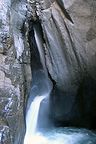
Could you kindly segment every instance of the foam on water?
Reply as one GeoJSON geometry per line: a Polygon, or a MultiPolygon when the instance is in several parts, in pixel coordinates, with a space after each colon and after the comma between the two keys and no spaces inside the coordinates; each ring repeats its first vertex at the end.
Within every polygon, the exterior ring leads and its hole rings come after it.
{"type": "Polygon", "coordinates": [[[73,129],[73,131],[71,128],[71,132],[69,128],[65,128],[67,129],[64,129],[64,131],[59,132],[58,129],[55,129],[55,131],[51,131],[42,133],[38,133],[38,132],[33,135],[30,137],[28,137],[28,143],[26,144],[96,144],[96,135],[92,133],[91,132],[86,130],[86,131],[82,129],[81,130],[77,129],[73,129]]]}
{"type": "Polygon", "coordinates": [[[24,140],[24,144],[31,144],[31,140],[34,135],[35,135],[37,123],[39,111],[40,104],[41,102],[46,96],[45,95],[43,96],[39,96],[35,97],[35,98],[31,104],[27,113],[26,120],[26,132],[24,140]]]}
{"type": "MultiPolygon", "coordinates": [[[[49,129],[46,130],[42,129],[39,133],[36,128],[37,128],[38,117],[40,108],[40,105],[43,99],[46,98],[47,95],[43,95],[45,96],[39,96],[35,97],[35,98],[31,104],[27,113],[26,118],[26,132],[24,140],[24,144],[96,144],[96,134],[90,131],[85,129],[69,128],[54,128],[49,130],[49,129]]],[[[46,119],[41,120],[43,121],[46,119]]]]}

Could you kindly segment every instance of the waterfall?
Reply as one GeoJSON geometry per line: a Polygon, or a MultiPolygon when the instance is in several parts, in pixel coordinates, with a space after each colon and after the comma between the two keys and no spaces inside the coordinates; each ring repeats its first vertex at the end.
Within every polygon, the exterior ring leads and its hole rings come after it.
{"type": "Polygon", "coordinates": [[[36,130],[38,118],[40,107],[40,105],[42,101],[46,96],[46,95],[42,96],[36,96],[32,103],[31,104],[27,113],[26,120],[26,132],[24,140],[24,144],[90,144],[88,143],[92,144],[96,144],[96,134],[95,134],[90,131],[84,129],[68,128],[55,128],[54,126],[53,130],[51,127],[51,129],[46,131],[47,130],[45,130],[41,132],[39,132],[36,130]]]}
{"type": "Polygon", "coordinates": [[[39,53],[36,56],[34,60],[34,56],[36,53],[36,51],[35,51],[32,56],[33,60],[33,68],[32,66],[33,74],[32,72],[33,77],[32,82],[32,86],[29,97],[27,102],[27,106],[26,125],[26,131],[24,140],[24,144],[90,144],[96,144],[96,134],[95,134],[90,131],[82,129],[70,128],[58,128],[53,125],[51,125],[51,123],[53,124],[52,117],[51,119],[48,112],[47,114],[47,110],[49,111],[52,109],[49,109],[49,101],[50,93],[52,89],[52,84],[48,77],[47,71],[45,63],[45,60],[43,42],[42,33],[40,29],[40,25],[37,24],[39,23],[35,23],[32,28],[32,31],[30,31],[30,36],[30,40],[33,40],[34,48],[36,50],[38,49],[39,53]],[[41,101],[45,98],[47,97],[48,95],[48,98],[46,102],[46,98],[44,102],[44,104],[43,102],[40,108],[41,101]],[[31,34],[33,31],[34,29],[34,35],[31,35],[31,34]],[[36,58],[36,65],[34,64],[35,60],[36,58]],[[39,57],[37,56],[40,56],[40,59],[39,57]],[[42,67],[41,65],[42,62],[42,67]],[[40,95],[42,96],[37,96],[40,95]]]}
{"type": "Polygon", "coordinates": [[[40,29],[40,28],[37,24],[37,27],[35,24],[34,29],[34,34],[36,42],[40,56],[40,58],[43,68],[45,72],[46,75],[47,73],[46,66],[45,65],[45,61],[44,48],[42,35],[40,29]]]}
{"type": "Polygon", "coordinates": [[[36,129],[38,118],[39,111],[40,107],[40,104],[42,101],[46,96],[39,96],[35,97],[35,98],[31,104],[27,113],[26,120],[26,132],[24,142],[24,144],[32,144],[30,143],[31,141],[30,140],[33,135],[35,135],[36,129]]]}

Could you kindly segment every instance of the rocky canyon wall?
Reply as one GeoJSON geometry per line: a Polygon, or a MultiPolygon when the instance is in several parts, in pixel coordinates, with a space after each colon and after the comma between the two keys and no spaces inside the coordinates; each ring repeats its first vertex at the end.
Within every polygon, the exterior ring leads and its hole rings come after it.
{"type": "MultiPolygon", "coordinates": [[[[29,93],[32,77],[31,69],[33,73],[38,70],[42,70],[42,66],[34,34],[34,28],[39,27],[41,32],[39,35],[43,50],[43,57],[45,64],[46,69],[48,73],[49,77],[53,84],[53,89],[50,98],[51,116],[56,126],[74,126],[92,128],[96,128],[95,119],[96,121],[96,27],[96,1],[94,0],[38,0],[31,0],[27,1],[23,0],[0,0],[0,137],[0,143],[9,144],[22,144],[25,130],[24,117],[26,102],[29,93]]],[[[40,79],[37,72],[37,78],[40,79]]]]}
{"type": "Polygon", "coordinates": [[[43,0],[41,1],[37,1],[37,14],[41,22],[42,27],[45,41],[45,51],[46,65],[54,86],[51,97],[52,108],[52,116],[57,126],[74,126],[92,128],[96,128],[95,122],[96,118],[96,89],[95,91],[96,83],[96,32],[95,28],[96,24],[96,11],[95,9],[96,5],[96,1],[92,0],[93,1],[87,0],[88,1],[82,0],[55,0],[51,1],[43,0]]]}
{"type": "Polygon", "coordinates": [[[27,42],[23,39],[25,39],[24,34],[24,24],[26,17],[26,13],[27,9],[26,4],[27,4],[25,0],[0,0],[0,143],[3,144],[20,144],[22,143],[25,130],[24,121],[24,114],[23,116],[24,108],[24,103],[26,96],[26,92],[28,96],[27,86],[30,85],[30,80],[31,80],[30,76],[31,74],[30,65],[29,50],[27,44],[27,42]],[[26,75],[27,72],[27,77],[26,75]],[[28,84],[27,82],[28,79],[28,84]]]}

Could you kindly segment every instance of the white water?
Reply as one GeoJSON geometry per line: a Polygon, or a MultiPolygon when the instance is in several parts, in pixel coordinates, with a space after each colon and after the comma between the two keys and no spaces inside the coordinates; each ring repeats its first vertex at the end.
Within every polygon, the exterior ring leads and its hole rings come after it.
{"type": "Polygon", "coordinates": [[[35,97],[35,98],[31,104],[29,109],[27,113],[26,120],[26,132],[24,140],[24,144],[31,144],[32,143],[31,139],[33,136],[33,134],[34,136],[36,132],[36,128],[38,119],[39,110],[41,101],[46,97],[44,96],[39,96],[35,97]]]}
{"type": "Polygon", "coordinates": [[[37,30],[34,26],[34,33],[36,42],[40,56],[40,58],[43,68],[45,72],[46,75],[47,72],[45,64],[45,60],[44,51],[43,41],[41,36],[38,30],[38,28],[37,30]]]}
{"type": "Polygon", "coordinates": [[[48,130],[47,131],[43,130],[42,132],[38,132],[36,128],[37,126],[38,117],[40,106],[40,104],[42,101],[46,96],[46,95],[42,96],[39,96],[35,97],[35,98],[31,104],[27,113],[26,120],[26,132],[24,140],[24,144],[96,144],[96,134],[95,134],[90,131],[84,129],[68,128],[58,128],[58,129],[56,128],[48,130]]]}

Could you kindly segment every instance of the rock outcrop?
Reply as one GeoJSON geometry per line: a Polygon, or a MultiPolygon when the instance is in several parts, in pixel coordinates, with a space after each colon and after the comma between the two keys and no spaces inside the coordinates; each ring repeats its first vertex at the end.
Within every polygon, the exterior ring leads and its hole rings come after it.
{"type": "Polygon", "coordinates": [[[0,143],[3,144],[22,144],[24,135],[25,128],[24,123],[24,113],[23,115],[24,109],[24,101],[25,103],[24,97],[26,97],[27,86],[30,85],[30,77],[31,73],[30,66],[30,59],[26,57],[29,57],[29,49],[27,49],[28,46],[25,47],[27,44],[25,40],[24,33],[24,24],[26,17],[26,12],[27,10],[26,5],[26,1],[24,0],[3,0],[1,1],[0,2],[0,143]]]}
{"type": "MultiPolygon", "coordinates": [[[[2,0],[0,3],[0,143],[9,144],[22,144],[25,130],[24,117],[24,110],[26,103],[27,96],[30,90],[31,76],[31,69],[33,73],[33,83],[36,82],[35,85],[37,85],[38,89],[42,91],[45,87],[46,81],[44,87],[42,87],[42,80],[38,84],[34,78],[35,76],[39,82],[41,77],[45,80],[45,75],[43,69],[47,72],[53,84],[53,89],[50,97],[51,107],[51,112],[52,118],[56,126],[74,126],[92,128],[96,128],[96,123],[95,125],[96,117],[96,51],[96,1],[94,0],[37,0],[28,0],[28,4],[26,0],[2,0]],[[37,29],[37,33],[40,32],[37,36],[40,36],[39,43],[41,40],[42,55],[38,49],[38,46],[36,44],[36,39],[34,29],[37,29]]],[[[35,94],[39,93],[36,87],[32,89],[35,94]]]]}
{"type": "Polygon", "coordinates": [[[40,1],[37,1],[37,14],[41,22],[42,27],[45,41],[45,49],[46,65],[51,78],[53,80],[54,86],[51,97],[52,109],[52,115],[56,125],[65,126],[78,126],[90,128],[96,128],[95,119],[96,121],[96,112],[95,114],[96,107],[95,102],[96,104],[96,89],[95,91],[96,83],[96,32],[95,28],[96,24],[96,11],[95,9],[96,5],[96,1],[92,0],[93,1],[87,0],[88,1],[82,0],[52,0],[46,1],[48,0],[44,0],[40,1]]]}

